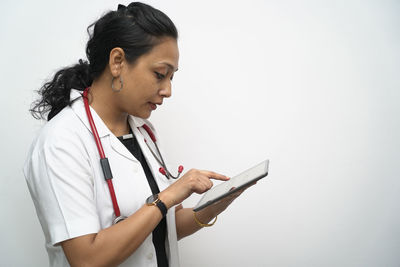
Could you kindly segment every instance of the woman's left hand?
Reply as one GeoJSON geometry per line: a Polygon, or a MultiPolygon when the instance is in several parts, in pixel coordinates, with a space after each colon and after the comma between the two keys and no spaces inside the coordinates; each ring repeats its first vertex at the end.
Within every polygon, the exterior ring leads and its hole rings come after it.
{"type": "MultiPolygon", "coordinates": [[[[250,187],[256,184],[256,182],[255,182],[240,190],[220,200],[204,209],[204,212],[206,212],[212,216],[210,217],[215,217],[221,213],[238,197],[246,190],[250,187]]],[[[230,190],[234,190],[235,189],[234,187],[230,190]]],[[[200,210],[199,213],[201,212],[200,210]]]]}
{"type": "MultiPolygon", "coordinates": [[[[247,189],[257,183],[254,183],[240,190],[201,210],[196,213],[196,218],[201,222],[205,224],[209,223],[212,219],[221,213],[238,197],[247,189]]],[[[193,210],[190,208],[184,208],[180,204],[176,209],[176,224],[178,239],[180,239],[184,237],[192,234],[202,228],[195,220],[193,217],[193,210]]]]}

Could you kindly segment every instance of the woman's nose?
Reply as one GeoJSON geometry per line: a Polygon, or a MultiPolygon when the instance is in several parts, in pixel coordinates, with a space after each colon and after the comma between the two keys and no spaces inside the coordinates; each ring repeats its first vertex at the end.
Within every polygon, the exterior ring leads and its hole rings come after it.
{"type": "Polygon", "coordinates": [[[164,96],[162,97],[167,97],[167,98],[171,96],[171,88],[172,86],[171,81],[166,81],[163,85],[160,91],[160,95],[164,96]]]}

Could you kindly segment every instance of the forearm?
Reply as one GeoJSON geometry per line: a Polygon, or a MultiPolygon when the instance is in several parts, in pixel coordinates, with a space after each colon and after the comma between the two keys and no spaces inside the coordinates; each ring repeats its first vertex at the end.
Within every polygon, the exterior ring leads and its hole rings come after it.
{"type": "MultiPolygon", "coordinates": [[[[154,229],[162,219],[161,213],[158,207],[145,205],[128,218],[121,222],[97,233],[78,237],[61,242],[62,247],[67,258],[71,266],[117,266],[135,252],[137,248],[141,245],[146,238],[154,229]]],[[[210,171],[205,171],[190,169],[185,175],[158,194],[161,201],[165,204],[168,209],[183,201],[193,193],[201,194],[213,187],[210,179],[214,179],[226,181],[230,178],[210,171]]],[[[179,239],[194,232],[201,228],[193,220],[193,215],[191,209],[177,209],[176,215],[178,215],[177,226],[179,239]]],[[[214,215],[204,211],[199,213],[199,220],[205,223],[211,220],[214,215]]]]}
{"type": "MultiPolygon", "coordinates": [[[[100,255],[104,255],[104,258],[114,259],[108,264],[104,264],[105,266],[118,265],[131,255],[143,242],[150,234],[159,223],[161,221],[162,217],[161,213],[158,207],[145,205],[134,214],[123,221],[113,226],[115,228],[110,227],[98,233],[93,243],[94,247],[97,248],[97,253],[95,253],[96,257],[100,255]]],[[[99,260],[97,261],[101,263],[105,261],[99,260]]]]}
{"type": "Polygon", "coordinates": [[[123,221],[108,228],[102,230],[96,234],[84,236],[69,240],[62,243],[63,248],[68,260],[72,266],[117,266],[130,256],[143,242],[159,223],[162,217],[158,207],[145,205],[132,215],[123,221]]]}
{"type": "MultiPolygon", "coordinates": [[[[203,228],[195,221],[192,208],[182,208],[182,206],[178,206],[176,212],[176,225],[178,240],[190,235],[203,228]]],[[[206,208],[196,213],[198,220],[203,223],[207,223],[211,221],[216,215],[211,208],[206,208]]]]}

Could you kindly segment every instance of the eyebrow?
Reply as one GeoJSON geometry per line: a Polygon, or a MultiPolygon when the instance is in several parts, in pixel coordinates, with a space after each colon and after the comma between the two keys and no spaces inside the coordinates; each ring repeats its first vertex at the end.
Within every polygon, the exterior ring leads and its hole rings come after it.
{"type": "Polygon", "coordinates": [[[178,68],[175,69],[173,65],[167,62],[160,62],[158,63],[166,65],[172,70],[176,69],[175,70],[175,72],[178,71],[178,68]]]}

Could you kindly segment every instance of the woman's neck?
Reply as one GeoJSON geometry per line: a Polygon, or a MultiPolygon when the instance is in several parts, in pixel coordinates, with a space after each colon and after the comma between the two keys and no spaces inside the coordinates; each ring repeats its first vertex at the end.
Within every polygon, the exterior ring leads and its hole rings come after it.
{"type": "Polygon", "coordinates": [[[120,110],[115,100],[114,93],[109,86],[104,86],[105,83],[93,82],[89,92],[89,101],[90,105],[96,112],[100,117],[109,129],[115,136],[119,136],[124,135],[129,133],[130,127],[128,121],[128,114],[120,110]]]}

